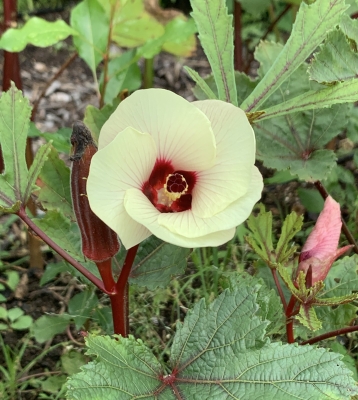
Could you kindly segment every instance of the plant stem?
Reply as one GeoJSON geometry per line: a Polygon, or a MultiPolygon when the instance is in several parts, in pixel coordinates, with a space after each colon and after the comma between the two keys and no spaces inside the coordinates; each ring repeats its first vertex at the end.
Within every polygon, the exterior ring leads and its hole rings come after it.
{"type": "Polygon", "coordinates": [[[291,4],[288,4],[283,10],[270,24],[266,32],[263,36],[261,40],[265,40],[268,35],[273,29],[275,26],[279,21],[287,12],[291,7],[291,4]]]}
{"type": "Polygon", "coordinates": [[[100,99],[99,108],[103,108],[105,101],[104,103],[106,88],[109,80],[108,76],[108,72],[109,56],[112,34],[113,26],[113,20],[116,8],[116,4],[111,3],[111,7],[110,14],[109,29],[108,33],[106,50],[104,55],[103,76],[103,82],[102,87],[100,91],[100,99]]]}
{"type": "Polygon", "coordinates": [[[97,267],[101,276],[104,286],[108,292],[112,293],[116,293],[116,284],[113,277],[112,270],[112,258],[107,259],[101,262],[96,262],[97,267]]]}
{"type": "Polygon", "coordinates": [[[136,245],[128,250],[122,269],[117,282],[115,286],[116,292],[111,294],[110,298],[112,310],[112,314],[114,327],[114,333],[119,334],[123,337],[127,337],[129,332],[129,323],[128,300],[128,280],[132,267],[139,245],[136,245]]]}
{"type": "Polygon", "coordinates": [[[151,88],[153,87],[154,75],[154,58],[144,59],[144,71],[143,84],[143,88],[148,89],[146,88],[151,88]]]}
{"type": "Polygon", "coordinates": [[[100,290],[108,295],[112,294],[104,286],[103,282],[90,272],[51,239],[27,216],[26,212],[24,207],[21,207],[17,214],[28,226],[31,230],[62,257],[88,279],[100,290]]]}
{"type": "Polygon", "coordinates": [[[302,342],[301,341],[300,345],[304,345],[309,344],[311,345],[318,342],[328,338],[331,338],[340,335],[358,331],[358,325],[354,325],[356,326],[352,326],[343,328],[333,331],[328,332],[324,334],[318,336],[302,342]]]}
{"type": "Polygon", "coordinates": [[[285,298],[283,292],[281,285],[278,278],[276,269],[272,268],[270,268],[279,294],[284,310],[286,311],[287,307],[287,303],[285,298]]]}
{"type": "MultiPolygon", "coordinates": [[[[358,254],[358,246],[355,240],[346,223],[342,217],[341,216],[342,226],[342,230],[346,237],[349,243],[353,245],[353,248],[354,252],[358,254]]],[[[323,185],[320,181],[316,181],[314,184],[324,200],[329,196],[329,194],[323,185]]]]}
{"type": "Polygon", "coordinates": [[[287,342],[291,344],[295,342],[293,328],[293,321],[292,317],[294,314],[294,308],[297,302],[297,299],[292,295],[286,309],[286,324],[287,342]]]}
{"type": "Polygon", "coordinates": [[[241,19],[242,15],[242,9],[241,5],[238,1],[234,0],[234,57],[234,64],[235,70],[239,71],[243,71],[244,69],[243,56],[242,51],[243,53],[242,36],[242,23],[241,19]]]}

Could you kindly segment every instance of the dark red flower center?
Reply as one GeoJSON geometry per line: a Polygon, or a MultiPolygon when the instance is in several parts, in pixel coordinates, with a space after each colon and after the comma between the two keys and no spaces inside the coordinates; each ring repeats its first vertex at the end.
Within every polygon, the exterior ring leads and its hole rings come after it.
{"type": "Polygon", "coordinates": [[[171,163],[169,161],[161,160],[157,160],[148,181],[145,182],[142,187],[142,191],[151,202],[159,211],[164,213],[173,212],[179,212],[187,210],[191,208],[192,196],[192,191],[196,182],[196,173],[191,171],[175,170],[171,163]]]}

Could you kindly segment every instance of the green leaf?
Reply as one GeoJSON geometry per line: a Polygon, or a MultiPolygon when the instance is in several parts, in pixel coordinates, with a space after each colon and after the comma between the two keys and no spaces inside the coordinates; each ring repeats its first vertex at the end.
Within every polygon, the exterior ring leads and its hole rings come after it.
{"type": "Polygon", "coordinates": [[[63,261],[56,263],[51,263],[47,264],[43,274],[41,277],[40,282],[40,286],[42,286],[54,279],[58,274],[65,272],[69,272],[68,264],[67,264],[63,261]]]}
{"type": "Polygon", "coordinates": [[[66,396],[70,399],[80,399],[93,400],[101,398],[108,400],[113,399],[129,400],[138,397],[145,399],[154,399],[152,395],[159,385],[158,377],[163,374],[161,366],[152,353],[144,345],[140,340],[136,341],[131,335],[127,340],[119,337],[117,341],[109,337],[105,337],[89,335],[86,339],[88,350],[87,354],[96,356],[97,360],[88,364],[82,368],[82,372],[69,378],[67,385],[68,392],[66,396]]]}
{"type": "MultiPolygon", "coordinates": [[[[130,282],[137,285],[146,287],[150,290],[153,290],[158,287],[167,287],[172,277],[182,274],[184,272],[187,265],[187,259],[190,253],[190,249],[179,247],[162,241],[154,236],[152,236],[141,243],[133,265],[130,277],[130,282]]],[[[122,248],[120,255],[123,257],[124,250],[122,248]]]]}
{"type": "Polygon", "coordinates": [[[352,48],[344,33],[340,30],[336,29],[328,34],[324,44],[321,47],[319,52],[315,54],[308,71],[311,79],[324,84],[333,84],[337,82],[354,79],[358,76],[358,55],[352,48]]]}
{"type": "MultiPolygon", "coordinates": [[[[357,47],[354,45],[358,43],[358,23],[357,19],[352,19],[348,16],[354,14],[349,12],[349,11],[342,15],[339,26],[340,28],[350,41],[351,45],[352,45],[353,49],[357,47]]],[[[356,6],[358,12],[358,3],[356,6]]]]}
{"type": "Polygon", "coordinates": [[[25,154],[27,132],[29,127],[29,122],[31,111],[28,100],[23,97],[22,92],[17,89],[12,82],[11,88],[7,92],[3,92],[0,99],[0,141],[5,167],[5,173],[0,176],[0,206],[6,208],[11,208],[18,201],[24,203],[24,195],[26,191],[28,170],[26,165],[25,154]]]}
{"type": "Polygon", "coordinates": [[[60,152],[64,153],[68,155],[70,152],[71,145],[70,142],[70,137],[72,133],[72,129],[68,128],[62,128],[57,131],[58,132],[48,133],[43,133],[39,132],[39,136],[44,138],[48,141],[52,141],[52,144],[55,149],[59,152],[60,152]]]}
{"type": "Polygon", "coordinates": [[[358,279],[357,270],[358,260],[358,256],[355,255],[350,257],[345,257],[342,259],[335,262],[331,268],[327,277],[325,280],[325,288],[321,296],[328,297],[333,297],[349,295],[357,291],[358,279]]]}
{"type": "MultiPolygon", "coordinates": [[[[58,396],[63,386],[65,385],[67,377],[63,375],[58,375],[60,376],[51,376],[48,378],[44,380],[39,381],[40,385],[41,384],[42,391],[56,394],[58,396]]],[[[43,397],[46,398],[52,398],[50,397],[43,397]]],[[[42,396],[44,395],[43,393],[42,396]]]]}
{"type": "Polygon", "coordinates": [[[335,104],[341,104],[354,102],[358,101],[358,79],[336,83],[334,86],[319,90],[311,90],[289,100],[275,106],[270,107],[264,110],[264,114],[256,119],[261,121],[275,117],[283,116],[289,114],[301,112],[309,110],[314,110],[329,107],[335,104]]]}
{"type": "Polygon", "coordinates": [[[50,151],[39,176],[41,183],[41,190],[39,191],[38,200],[46,210],[59,210],[67,216],[74,218],[74,215],[72,207],[72,202],[70,186],[70,170],[66,165],[63,160],[60,159],[56,150],[52,147],[50,151]]]}
{"type": "MultiPolygon", "coordinates": [[[[149,14],[143,11],[139,18],[126,20],[122,19],[116,21],[113,28],[113,39],[119,46],[133,48],[141,45],[150,40],[155,39],[165,34],[164,26],[149,14]]],[[[128,6],[131,4],[127,2],[128,6]]]]}
{"type": "Polygon", "coordinates": [[[162,50],[163,50],[180,57],[189,57],[194,51],[196,47],[196,39],[194,33],[198,32],[197,31],[196,24],[192,18],[188,19],[185,18],[180,15],[174,18],[165,25],[165,32],[163,36],[163,41],[162,50]]]}
{"type": "Polygon", "coordinates": [[[207,56],[210,63],[218,90],[219,99],[237,105],[237,97],[234,72],[233,59],[233,53],[234,49],[233,42],[233,38],[232,15],[228,15],[226,4],[225,0],[212,1],[210,0],[191,0],[191,3],[193,11],[191,15],[194,19],[198,28],[200,41],[207,56]]]}
{"type": "Polygon", "coordinates": [[[79,330],[83,325],[90,317],[91,311],[96,307],[98,303],[98,299],[93,290],[86,290],[82,292],[75,295],[70,301],[68,305],[68,314],[71,316],[75,323],[76,329],[79,330]]]}
{"type": "MultiPolygon", "coordinates": [[[[140,70],[136,62],[136,56],[134,51],[127,51],[120,56],[113,59],[108,63],[108,76],[109,80],[106,89],[104,98],[106,104],[114,102],[113,101],[122,90],[126,89],[130,92],[140,88],[142,82],[140,70]]],[[[101,80],[103,85],[103,74],[101,80]]]]}
{"type": "Polygon", "coordinates": [[[66,22],[62,20],[51,22],[45,20],[37,17],[31,17],[22,28],[18,29],[11,28],[5,31],[1,37],[0,42],[0,48],[10,52],[20,52],[29,44],[40,47],[46,47],[51,46],[62,40],[66,39],[70,35],[76,35],[76,31],[66,24],[66,22]]]}
{"type": "Polygon", "coordinates": [[[82,354],[75,350],[71,350],[61,355],[61,364],[63,372],[70,376],[80,372],[80,367],[82,367],[86,362],[86,357],[82,354]]]}
{"type": "Polygon", "coordinates": [[[357,371],[355,359],[351,356],[350,357],[349,353],[345,347],[337,341],[330,341],[328,344],[331,350],[336,353],[343,355],[343,359],[342,360],[346,366],[346,367],[350,369],[353,374],[354,379],[358,382],[358,373],[357,371]]]}
{"type": "Polygon", "coordinates": [[[281,233],[280,237],[275,250],[277,258],[277,263],[283,263],[287,261],[293,255],[297,248],[296,246],[290,246],[290,242],[293,238],[301,229],[303,222],[303,216],[296,213],[297,212],[293,212],[286,217],[282,226],[281,233]]]}
{"type": "MultiPolygon", "coordinates": [[[[197,98],[202,100],[207,99],[217,99],[217,97],[204,79],[200,77],[200,75],[194,70],[186,66],[185,65],[184,69],[196,84],[195,88],[196,92],[193,89],[193,91],[197,98]]],[[[215,81],[214,85],[216,89],[215,81]]]]}
{"type": "Polygon", "coordinates": [[[323,209],[324,201],[322,197],[318,191],[314,189],[310,189],[299,187],[297,190],[298,195],[301,203],[305,208],[308,212],[315,213],[320,213],[323,209]]]}
{"type": "Polygon", "coordinates": [[[100,131],[103,125],[114,111],[117,107],[119,103],[119,99],[113,102],[113,105],[109,104],[105,105],[101,110],[91,105],[89,105],[86,107],[84,119],[84,124],[87,126],[95,140],[98,142],[100,131]]]}
{"type": "Polygon", "coordinates": [[[274,250],[272,240],[272,212],[265,212],[263,204],[260,207],[260,213],[255,217],[252,213],[247,221],[247,224],[252,233],[252,235],[245,238],[248,243],[253,249],[262,259],[268,263],[272,262],[272,255],[274,250]]]}
{"type": "Polygon", "coordinates": [[[13,291],[15,290],[20,280],[19,273],[15,271],[6,271],[5,274],[7,278],[7,282],[6,283],[9,288],[13,291]]]}
{"type": "Polygon", "coordinates": [[[16,321],[10,324],[10,327],[13,329],[18,330],[22,330],[29,329],[33,323],[33,321],[32,317],[28,315],[23,315],[25,316],[20,316],[16,321]]]}
{"type": "Polygon", "coordinates": [[[51,142],[47,144],[42,146],[36,153],[35,157],[31,166],[28,173],[28,178],[27,187],[24,194],[24,203],[26,203],[30,197],[32,192],[37,188],[38,188],[35,184],[44,164],[47,159],[48,155],[51,150],[51,142]]]}
{"type": "Polygon", "coordinates": [[[0,319],[7,320],[7,315],[8,313],[5,307],[0,306],[0,319]]]}
{"type": "Polygon", "coordinates": [[[324,180],[335,165],[336,156],[333,151],[324,149],[325,144],[338,135],[344,128],[347,121],[346,118],[347,107],[343,105],[336,105],[330,109],[307,111],[295,114],[291,116],[272,119],[255,125],[255,131],[257,135],[257,154],[258,158],[263,160],[264,164],[268,167],[280,170],[289,169],[292,175],[297,175],[299,179],[307,181],[324,180]]]}
{"type": "Polygon", "coordinates": [[[86,62],[95,75],[97,65],[102,61],[107,46],[109,29],[109,20],[105,12],[97,0],[84,0],[72,9],[70,19],[71,26],[78,32],[78,36],[74,36],[73,40],[77,50],[82,59],[86,62]]]}
{"type": "Polygon", "coordinates": [[[20,317],[24,314],[24,311],[20,308],[16,307],[7,311],[7,315],[8,319],[12,322],[19,318],[20,317]]]}
{"type": "Polygon", "coordinates": [[[98,324],[106,334],[112,334],[113,332],[113,327],[112,310],[109,306],[101,307],[100,306],[95,309],[93,314],[92,316],[92,320],[97,322],[98,324]]]}
{"type": "Polygon", "coordinates": [[[259,83],[249,97],[239,106],[247,112],[257,110],[270,96],[310,55],[324,39],[328,31],[332,29],[339,21],[341,15],[346,8],[344,0],[319,0],[310,5],[302,2],[299,10],[290,36],[283,49],[265,76],[259,83]]]}
{"type": "Polygon", "coordinates": [[[33,333],[35,338],[38,343],[43,343],[52,338],[56,335],[63,332],[66,329],[70,322],[70,317],[65,315],[43,315],[33,323],[33,333]]]}
{"type": "Polygon", "coordinates": [[[243,10],[244,10],[249,13],[256,16],[268,11],[268,7],[270,6],[271,2],[271,0],[235,0],[238,2],[242,5],[243,10]]]}

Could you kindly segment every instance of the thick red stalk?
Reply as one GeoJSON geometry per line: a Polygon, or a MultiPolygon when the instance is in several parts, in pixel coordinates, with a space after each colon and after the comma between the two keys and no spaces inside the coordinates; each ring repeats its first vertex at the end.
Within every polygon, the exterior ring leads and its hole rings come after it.
{"type": "Polygon", "coordinates": [[[114,333],[119,334],[124,337],[127,337],[129,332],[129,324],[128,301],[128,280],[139,245],[136,245],[128,250],[120,275],[116,284],[116,293],[110,295],[112,310],[114,326],[114,333]]]}

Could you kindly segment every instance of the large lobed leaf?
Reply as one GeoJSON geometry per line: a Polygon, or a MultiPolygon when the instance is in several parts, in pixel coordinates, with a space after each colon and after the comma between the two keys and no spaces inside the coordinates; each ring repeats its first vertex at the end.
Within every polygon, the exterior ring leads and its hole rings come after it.
{"type": "Polygon", "coordinates": [[[193,9],[192,15],[198,28],[200,41],[209,60],[217,86],[219,99],[237,105],[237,98],[234,71],[233,62],[233,37],[232,16],[228,14],[225,0],[219,0],[215,1],[207,0],[191,0],[191,4],[193,9]]]}
{"type": "Polygon", "coordinates": [[[92,400],[103,398],[107,400],[128,399],[154,399],[158,400],[183,399],[199,400],[206,399],[232,399],[249,400],[262,398],[270,400],[313,399],[348,399],[358,392],[350,371],[342,363],[340,355],[310,346],[285,345],[264,341],[264,335],[267,322],[261,320],[256,314],[258,310],[256,297],[259,286],[245,286],[241,286],[233,290],[227,290],[208,307],[201,300],[187,316],[183,324],[179,324],[173,343],[170,363],[172,373],[165,375],[163,368],[142,342],[131,337],[124,339],[118,336],[118,341],[105,337],[95,337],[91,335],[87,338],[88,354],[95,356],[96,360],[83,367],[80,373],[71,377],[68,382],[67,399],[92,400]]]}
{"type": "Polygon", "coordinates": [[[318,0],[309,5],[303,1],[300,6],[291,34],[283,49],[272,65],[265,76],[256,87],[253,91],[240,106],[246,111],[256,111],[281,85],[310,55],[324,39],[328,31],[332,29],[339,21],[341,15],[346,8],[344,0],[318,0]]]}

